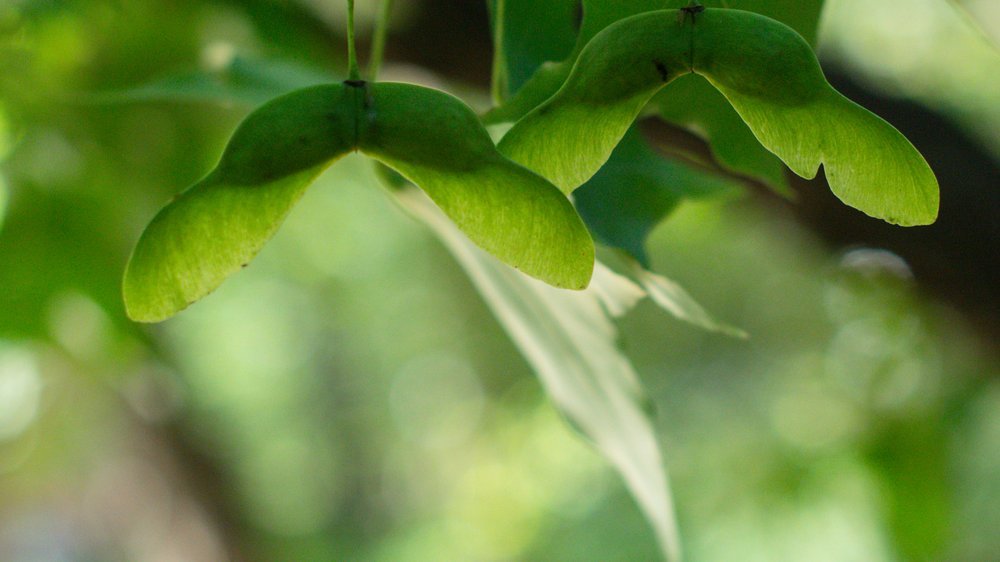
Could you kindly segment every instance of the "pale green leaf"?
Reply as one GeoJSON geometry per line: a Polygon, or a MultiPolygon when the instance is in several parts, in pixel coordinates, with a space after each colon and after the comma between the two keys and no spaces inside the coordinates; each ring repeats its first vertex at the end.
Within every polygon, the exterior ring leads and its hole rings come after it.
{"type": "Polygon", "coordinates": [[[608,313],[623,313],[640,294],[636,286],[599,265],[591,288],[581,292],[561,291],[513,272],[473,246],[417,191],[397,191],[402,204],[431,227],[463,267],[490,308],[532,366],[556,406],[573,426],[579,430],[618,471],[649,521],[668,560],[679,560],[680,547],[666,471],[643,389],[632,365],[616,344],[617,330],[608,313]]]}
{"type": "Polygon", "coordinates": [[[628,260],[628,267],[630,275],[637,281],[652,301],[678,319],[701,328],[745,340],[749,335],[740,329],[718,321],[714,318],[680,285],[667,277],[651,272],[634,260],[628,260]]]}

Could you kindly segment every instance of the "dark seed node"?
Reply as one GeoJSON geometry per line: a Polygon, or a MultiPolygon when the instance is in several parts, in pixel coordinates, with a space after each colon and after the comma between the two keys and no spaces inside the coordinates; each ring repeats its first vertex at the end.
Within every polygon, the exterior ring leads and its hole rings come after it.
{"type": "Polygon", "coordinates": [[[343,82],[350,87],[359,88],[364,88],[366,85],[366,81],[362,80],[347,80],[343,82]]]}
{"type": "Polygon", "coordinates": [[[653,61],[662,81],[667,82],[669,78],[669,72],[665,64],[658,60],[653,61]]]}
{"type": "Polygon", "coordinates": [[[691,5],[693,6],[688,6],[680,8],[683,12],[693,15],[701,13],[705,10],[705,6],[701,5],[691,5]]]}

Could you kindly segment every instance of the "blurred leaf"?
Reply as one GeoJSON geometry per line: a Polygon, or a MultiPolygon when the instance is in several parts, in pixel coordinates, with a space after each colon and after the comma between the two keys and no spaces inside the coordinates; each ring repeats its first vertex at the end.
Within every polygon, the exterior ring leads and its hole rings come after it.
{"type": "Polygon", "coordinates": [[[646,240],[654,227],[684,199],[706,197],[731,191],[733,183],[722,178],[663,157],[650,148],[634,125],[615,149],[609,160],[590,180],[574,193],[576,207],[596,238],[604,243],[626,251],[646,267],[650,266],[645,247],[646,240]]]}
{"type": "Polygon", "coordinates": [[[2,174],[0,174],[0,230],[2,230],[4,219],[6,214],[8,194],[7,193],[7,186],[2,174]]]}
{"type": "Polygon", "coordinates": [[[119,285],[124,232],[116,199],[95,197],[96,187],[87,185],[78,190],[45,190],[21,183],[10,202],[7,215],[0,231],[0,299],[0,338],[50,338],[50,316],[53,299],[68,292],[84,294],[95,301],[115,319],[123,318],[119,285]]]}
{"type": "Polygon", "coordinates": [[[305,189],[325,167],[351,150],[360,150],[390,166],[424,189],[472,240],[507,263],[559,287],[582,289],[588,284],[593,268],[594,245],[584,224],[567,199],[551,183],[502,157],[471,109],[457,99],[440,91],[406,84],[343,83],[309,88],[278,98],[251,114],[235,133],[216,170],[160,212],[141,237],[125,272],[124,295],[129,316],[138,321],[162,321],[212,291],[233,273],[248,264],[275,232],[305,189]]]}
{"type": "Polygon", "coordinates": [[[498,145],[503,153],[548,178],[568,193],[591,177],[603,165],[648,100],[667,82],[695,70],[725,94],[761,142],[803,177],[814,178],[820,164],[826,164],[831,189],[847,204],[894,224],[910,225],[932,223],[937,214],[937,181],[924,160],[906,139],[888,124],[841,96],[827,83],[809,45],[791,29],[765,17],[742,11],[709,9],[695,16],[681,11],[652,12],[622,20],[600,33],[584,50],[569,79],[559,93],[516,124],[498,145]]]}
{"type": "Polygon", "coordinates": [[[551,0],[543,3],[532,0],[495,0],[490,4],[494,29],[494,47],[496,54],[494,61],[494,89],[500,92],[500,100],[521,89],[543,63],[551,61],[560,61],[567,57],[573,48],[577,37],[576,20],[580,0],[551,0]]]}
{"type": "Polygon", "coordinates": [[[653,302],[671,314],[678,319],[703,329],[742,339],[749,338],[748,334],[743,330],[718,321],[711,316],[684,288],[674,281],[664,276],[651,272],[639,263],[628,259],[628,273],[636,280],[653,302]]]}
{"type": "Polygon", "coordinates": [[[973,8],[974,7],[980,5],[976,3],[971,3],[966,0],[946,0],[965,22],[972,29],[995,48],[1000,50],[1000,35],[991,32],[988,27],[982,23],[979,16],[973,8]]]}
{"type": "Polygon", "coordinates": [[[291,62],[268,59],[251,59],[235,55],[230,61],[216,70],[191,71],[168,76],[132,89],[92,96],[93,100],[106,103],[162,101],[171,102],[204,102],[256,106],[285,93],[298,89],[330,82],[336,79],[315,69],[291,62]]]}
{"type": "Polygon", "coordinates": [[[424,198],[414,190],[398,192],[399,199],[405,207],[429,225],[460,263],[507,332],[531,364],[554,403],[572,425],[593,443],[618,471],[650,523],[668,560],[678,560],[680,549],[665,467],[648,411],[649,404],[632,365],[616,345],[617,331],[607,312],[622,312],[636,299],[636,287],[599,264],[591,288],[580,293],[558,290],[513,272],[473,246],[424,198]]]}

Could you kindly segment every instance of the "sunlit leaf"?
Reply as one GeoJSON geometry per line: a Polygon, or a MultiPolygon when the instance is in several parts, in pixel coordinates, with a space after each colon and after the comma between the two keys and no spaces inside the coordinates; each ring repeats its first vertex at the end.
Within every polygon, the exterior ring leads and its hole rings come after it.
{"type": "Polygon", "coordinates": [[[679,560],[679,541],[665,466],[650,416],[646,396],[632,365],[615,343],[617,331],[608,313],[622,313],[641,293],[632,283],[599,265],[591,288],[582,292],[561,291],[515,273],[473,246],[430,204],[414,190],[398,192],[401,203],[432,228],[457,259],[514,342],[531,364],[554,403],[572,425],[585,436],[618,471],[653,527],[667,560],[679,560]]]}
{"type": "Polygon", "coordinates": [[[494,124],[517,121],[551,97],[565,82],[572,68],[572,64],[565,62],[551,62],[543,64],[521,88],[501,105],[493,108],[482,117],[485,124],[494,124]]]}
{"type": "Polygon", "coordinates": [[[138,321],[162,321],[215,289],[224,279],[247,264],[273,235],[305,189],[325,167],[351,150],[360,150],[384,162],[421,187],[472,240],[507,263],[558,287],[581,289],[588,285],[593,266],[593,243],[584,224],[564,195],[544,179],[502,156],[470,108],[452,96],[431,89],[405,84],[369,84],[355,82],[306,88],[274,100],[252,114],[235,133],[216,170],[160,212],[141,237],[125,274],[124,295],[129,315],[138,321]]]}
{"type": "Polygon", "coordinates": [[[938,201],[937,181],[924,160],[906,139],[888,124],[841,96],[827,83],[809,45],[791,29],[768,18],[744,11],[708,9],[698,14],[667,10],[632,16],[605,29],[584,49],[571,76],[555,96],[517,123],[499,144],[502,152],[544,176],[568,193],[590,178],[603,165],[648,100],[668,82],[693,71],[704,76],[726,96],[763,145],[780,157],[797,174],[811,179],[823,163],[832,189],[844,202],[872,216],[901,225],[928,224],[936,217],[938,201]]]}
{"type": "Polygon", "coordinates": [[[558,93],[518,122],[501,140],[499,148],[507,156],[544,176],[568,194],[593,176],[604,163],[648,101],[668,82],[680,75],[689,73],[691,35],[687,26],[678,22],[678,11],[659,11],[622,20],[601,32],[581,53],[571,74],[558,93]]]}
{"type": "Polygon", "coordinates": [[[694,27],[694,64],[696,71],[702,74],[725,95],[764,146],[776,154],[797,174],[806,178],[813,178],[822,164],[832,191],[846,204],[890,223],[906,226],[932,223],[937,217],[939,198],[937,181],[928,164],[904,136],[886,122],[836,92],[827,82],[809,45],[792,30],[762,16],[736,11],[712,10],[705,13],[694,27]]]}
{"type": "Polygon", "coordinates": [[[589,283],[594,259],[593,243],[581,219],[564,195],[544,179],[503,157],[473,112],[456,98],[439,91],[403,84],[375,84],[371,89],[374,122],[362,127],[360,149],[396,170],[427,192],[439,207],[476,243],[505,262],[532,276],[561,288],[582,289],[589,283]]]}

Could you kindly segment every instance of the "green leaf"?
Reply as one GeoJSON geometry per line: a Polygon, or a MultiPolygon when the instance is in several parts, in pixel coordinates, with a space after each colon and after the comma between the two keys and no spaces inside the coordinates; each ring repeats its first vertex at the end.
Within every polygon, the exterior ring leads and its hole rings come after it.
{"type": "Polygon", "coordinates": [[[832,191],[845,203],[874,217],[903,226],[930,224],[936,220],[939,203],[939,190],[936,178],[924,159],[900,132],[884,121],[841,95],[828,84],[810,46],[791,29],[759,15],[735,11],[713,10],[698,19],[694,35],[694,68],[724,94],[763,145],[780,157],[795,173],[806,178],[814,178],[822,164],[832,191]]]}
{"type": "Polygon", "coordinates": [[[551,97],[564,84],[572,69],[572,64],[566,61],[555,63],[551,62],[543,64],[519,90],[502,104],[491,109],[483,115],[482,121],[488,125],[517,121],[551,97]]]}
{"type": "Polygon", "coordinates": [[[168,318],[217,288],[227,277],[246,265],[275,233],[294,204],[323,169],[354,147],[354,90],[338,84],[305,89],[276,99],[251,114],[235,132],[217,168],[161,211],[144,231],[126,268],[123,291],[127,313],[134,321],[155,322],[168,318]]]}
{"type": "MultiPolygon", "coordinates": [[[[663,119],[694,132],[707,140],[717,161],[732,172],[754,178],[782,194],[788,194],[789,190],[782,162],[759,143],[739,116],[721,94],[696,76],[684,76],[668,85],[656,98],[655,103],[663,119]]],[[[626,17],[663,8],[680,8],[687,4],[686,0],[673,0],[666,2],[647,0],[628,0],[617,2],[585,2],[584,19],[576,50],[567,61],[539,66],[529,81],[509,100],[487,113],[483,119],[490,123],[513,122],[521,118],[557,92],[569,75],[577,56],[585,44],[607,26],[626,17]]],[[[707,6],[734,8],[757,12],[787,24],[814,43],[824,0],[705,0],[707,6]]],[[[515,26],[518,22],[512,21],[507,26],[515,26]]]]}
{"type": "Polygon", "coordinates": [[[602,242],[627,252],[645,266],[650,267],[645,247],[646,240],[653,228],[685,198],[697,198],[711,196],[731,191],[733,183],[722,178],[664,157],[652,150],[634,125],[615,149],[607,163],[583,186],[574,193],[576,207],[595,237],[602,242]]]}
{"type": "Polygon", "coordinates": [[[581,53],[571,74],[558,93],[518,122],[501,140],[499,148],[507,156],[546,177],[566,193],[570,193],[590,178],[608,159],[612,151],[652,96],[671,80],[689,71],[691,35],[677,20],[678,12],[651,12],[654,21],[663,25],[649,25],[649,15],[634,16],[611,26],[594,38],[581,53]]]}
{"type": "Polygon", "coordinates": [[[472,110],[458,99],[439,91],[405,84],[382,83],[372,86],[372,110],[375,121],[362,127],[360,147],[362,151],[395,169],[426,192],[445,213],[477,244],[508,264],[558,287],[580,290],[588,285],[593,268],[594,252],[592,240],[583,222],[566,197],[541,177],[502,156],[472,110]]]}
{"type": "MultiPolygon", "coordinates": [[[[793,29],[809,43],[815,45],[821,16],[825,0],[705,0],[702,4],[714,8],[724,8],[754,12],[785,24],[793,29]]],[[[687,4],[684,0],[673,0],[667,8],[680,8],[687,4]]]]}
{"type": "MultiPolygon", "coordinates": [[[[782,195],[791,195],[782,162],[759,143],[749,128],[723,96],[702,78],[694,75],[679,77],[657,95],[654,101],[661,117],[670,122],[689,129],[707,140],[716,160],[730,171],[756,179],[782,195]]],[[[718,1],[704,1],[706,6],[731,8],[755,12],[786,24],[794,29],[810,43],[814,45],[824,0],[735,0],[723,2],[718,1]]],[[[681,7],[684,2],[674,2],[671,7],[681,7]]]]}
{"type": "Polygon", "coordinates": [[[214,290],[224,279],[247,264],[273,235],[305,189],[325,167],[351,150],[360,150],[385,163],[421,187],[472,240],[507,263],[558,287],[581,289],[587,287],[593,268],[594,246],[585,226],[565,196],[546,180],[501,156],[471,109],[457,99],[439,91],[406,84],[373,84],[349,82],[304,89],[278,98],[251,114],[234,134],[217,169],[161,211],[144,232],[125,271],[124,294],[127,311],[134,320],[151,322],[165,319],[214,290]]]}
{"type": "Polygon", "coordinates": [[[584,49],[570,77],[558,93],[515,125],[498,145],[503,153],[548,178],[567,193],[585,182],[603,165],[648,100],[667,83],[692,71],[702,75],[725,95],[761,143],[803,177],[813,178],[823,163],[832,189],[844,202],[872,216],[901,225],[928,224],[936,217],[938,202],[937,181],[924,160],[906,139],[888,124],[841,96],[827,83],[809,45],[790,28],[763,16],[736,10],[707,9],[695,15],[669,10],[647,13],[622,20],[601,32],[584,49]]]}
{"type": "MultiPolygon", "coordinates": [[[[619,20],[632,15],[664,8],[662,0],[618,0],[614,2],[607,2],[603,0],[583,0],[583,18],[574,49],[568,58],[559,62],[551,62],[541,65],[524,84],[522,88],[510,89],[515,95],[505,103],[484,115],[484,121],[490,124],[517,121],[557,92],[569,76],[575,62],[586,44],[599,32],[607,26],[619,20]]],[[[537,2],[530,3],[525,2],[520,8],[535,15],[545,3],[537,2]]],[[[531,21],[530,17],[503,23],[507,27],[514,27],[518,22],[531,21]]]]}
{"type": "Polygon", "coordinates": [[[653,528],[666,558],[678,561],[680,548],[666,470],[651,418],[648,400],[632,365],[616,344],[617,331],[610,315],[624,313],[643,292],[628,280],[598,264],[591,289],[581,292],[561,291],[516,274],[470,244],[439,212],[414,190],[397,192],[400,202],[431,227],[463,267],[486,302],[533,368],[556,406],[566,418],[617,469],[653,528]]]}

